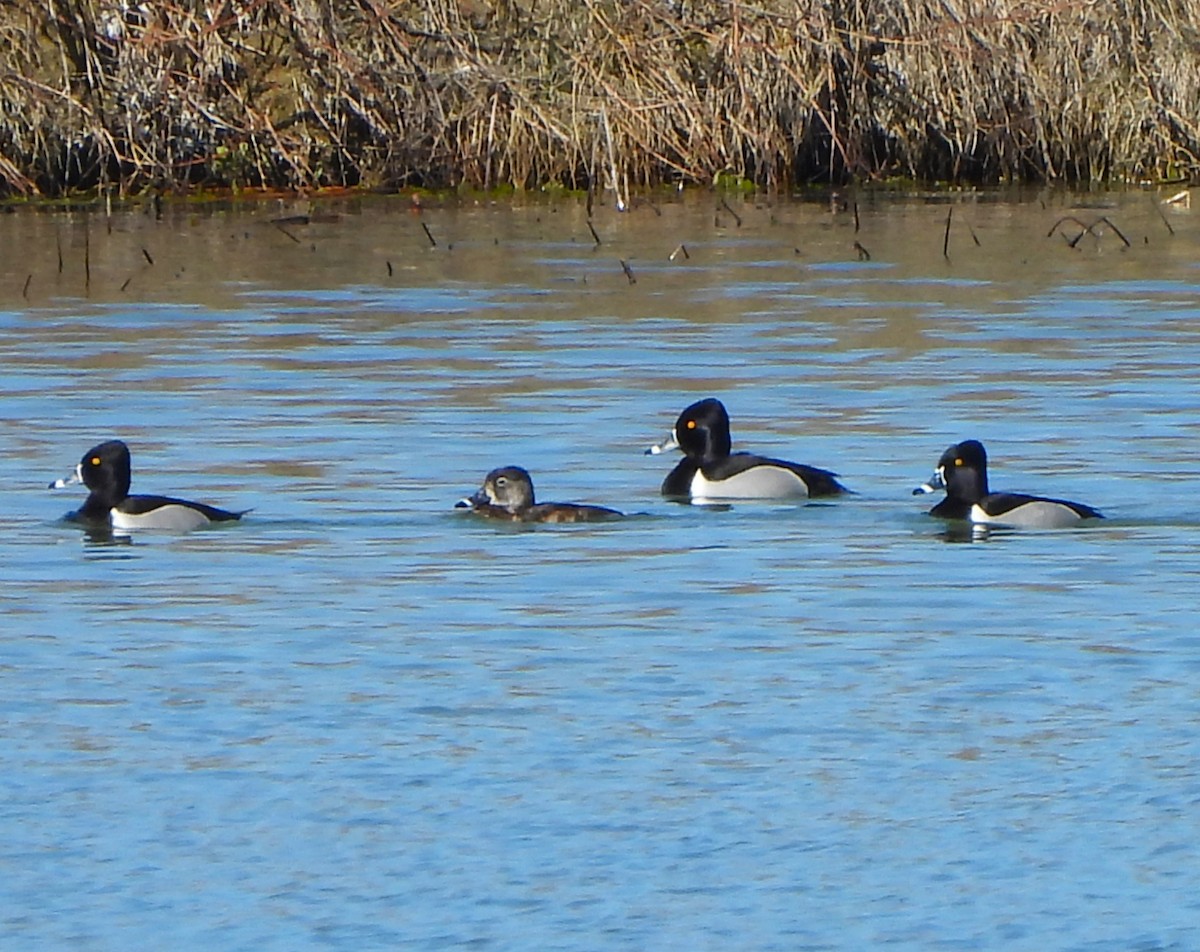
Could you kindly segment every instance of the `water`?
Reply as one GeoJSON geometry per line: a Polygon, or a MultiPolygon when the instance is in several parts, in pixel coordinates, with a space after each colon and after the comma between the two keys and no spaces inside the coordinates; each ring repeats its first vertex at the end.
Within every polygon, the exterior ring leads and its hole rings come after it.
{"type": "Polygon", "coordinates": [[[595,215],[598,246],[574,203],[426,209],[419,218],[401,200],[334,205],[335,220],[272,227],[291,207],[167,211],[167,216],[1,215],[0,307],[6,530],[1,549],[0,930],[7,948],[438,949],[1188,949],[1200,946],[1200,739],[1195,368],[1200,364],[1199,229],[1192,211],[1131,193],[1092,209],[1065,196],[955,198],[948,258],[943,253],[946,200],[861,199],[859,213],[815,203],[736,203],[741,225],[711,198],[595,215]],[[642,456],[689,401],[719,395],[731,409],[735,445],[837,470],[858,496],[827,504],[684,507],[657,495],[672,458],[642,456]],[[44,489],[94,443],[118,435],[133,447],[135,491],[168,492],[253,512],[235,527],[101,544],[57,520],[82,497],[44,489]],[[1111,517],[1088,530],[964,537],[923,515],[936,498],[910,496],[950,442],[975,436],[990,448],[993,486],[1079,498],[1111,517]],[[526,465],[542,498],[612,505],[636,515],[616,525],[523,528],[478,523],[451,508],[492,466],[526,465]],[[1048,229],[1068,211],[1088,223],[1104,213],[1121,228],[1069,245],[1048,229]]]}

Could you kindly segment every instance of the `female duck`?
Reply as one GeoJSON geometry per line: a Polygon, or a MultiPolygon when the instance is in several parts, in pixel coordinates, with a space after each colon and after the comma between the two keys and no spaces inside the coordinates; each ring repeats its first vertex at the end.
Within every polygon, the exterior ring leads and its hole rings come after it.
{"type": "Polygon", "coordinates": [[[850,492],[837,481],[836,474],[823,469],[743,452],[731,453],[730,423],[726,408],[718,399],[708,398],[692,404],[681,413],[666,441],[647,450],[647,454],[658,454],[674,448],[682,449],[685,456],[664,480],[661,492],[667,497],[700,501],[750,499],[771,499],[830,496],[850,492]]]}
{"type": "Polygon", "coordinates": [[[455,504],[459,508],[470,508],[476,515],[509,521],[539,523],[568,523],[609,520],[623,517],[623,513],[603,507],[570,503],[536,503],[532,479],[527,471],[516,465],[493,470],[488,473],[482,486],[477,492],[455,504]]]}
{"type": "Polygon", "coordinates": [[[1077,525],[1081,520],[1103,518],[1102,514],[1090,506],[1065,500],[1014,493],[992,493],[988,487],[986,451],[980,441],[968,440],[949,447],[942,456],[930,481],[914,490],[914,495],[946,489],[946,498],[929,511],[932,516],[949,519],[965,519],[974,523],[1023,528],[1063,528],[1077,525]]]}
{"type": "Polygon", "coordinates": [[[50,488],[56,489],[82,482],[91,492],[81,508],[66,517],[70,520],[95,526],[103,525],[122,530],[147,529],[189,530],[212,523],[238,520],[245,512],[231,512],[200,503],[156,495],[130,495],[131,473],[130,453],[126,444],[119,440],[111,440],[95,446],[84,455],[72,474],[50,484],[50,488]]]}

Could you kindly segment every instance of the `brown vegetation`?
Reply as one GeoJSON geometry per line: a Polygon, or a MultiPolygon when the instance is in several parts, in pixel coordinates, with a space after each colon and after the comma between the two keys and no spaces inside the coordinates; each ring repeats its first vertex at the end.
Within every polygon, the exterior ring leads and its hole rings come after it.
{"type": "Polygon", "coordinates": [[[466,187],[636,187],[669,181],[709,182],[722,174],[769,186],[898,176],[925,180],[1117,180],[1193,176],[1200,170],[1200,5],[1182,0],[934,0],[758,0],[173,0],[6,0],[0,7],[0,191],[49,194],[113,184],[123,192],[190,185],[307,188],[324,185],[466,187]]]}

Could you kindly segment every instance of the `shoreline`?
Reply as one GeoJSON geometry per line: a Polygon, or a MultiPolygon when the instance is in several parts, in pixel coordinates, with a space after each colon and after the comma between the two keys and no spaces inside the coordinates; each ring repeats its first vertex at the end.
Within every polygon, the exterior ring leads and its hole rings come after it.
{"type": "Polygon", "coordinates": [[[263,189],[294,194],[332,188],[393,193],[411,190],[610,192],[618,204],[660,186],[793,190],[818,185],[909,183],[963,185],[1188,183],[1200,178],[1200,48],[1185,38],[1200,35],[1200,8],[1107,0],[1034,7],[1007,0],[950,5],[914,0],[881,11],[853,3],[627,2],[402,2],[363,8],[295,1],[240,10],[128,7],[87,0],[66,9],[37,0],[21,0],[0,10],[0,32],[11,40],[13,67],[0,73],[0,198],[53,198],[91,192],[129,195],[263,189]]]}

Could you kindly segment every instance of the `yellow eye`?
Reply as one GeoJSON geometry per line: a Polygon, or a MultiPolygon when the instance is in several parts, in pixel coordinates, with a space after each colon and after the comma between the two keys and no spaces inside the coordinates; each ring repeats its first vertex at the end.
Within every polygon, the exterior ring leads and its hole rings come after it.
{"type": "Polygon", "coordinates": [[[695,420],[688,420],[686,424],[686,428],[690,430],[695,429],[697,424],[695,420]]]}
{"type": "Polygon", "coordinates": [[[98,457],[92,457],[90,461],[91,465],[95,466],[99,466],[101,463],[101,459],[98,457]]]}
{"type": "Polygon", "coordinates": [[[953,465],[956,466],[962,466],[964,461],[960,458],[956,458],[954,461],[953,465]]]}

